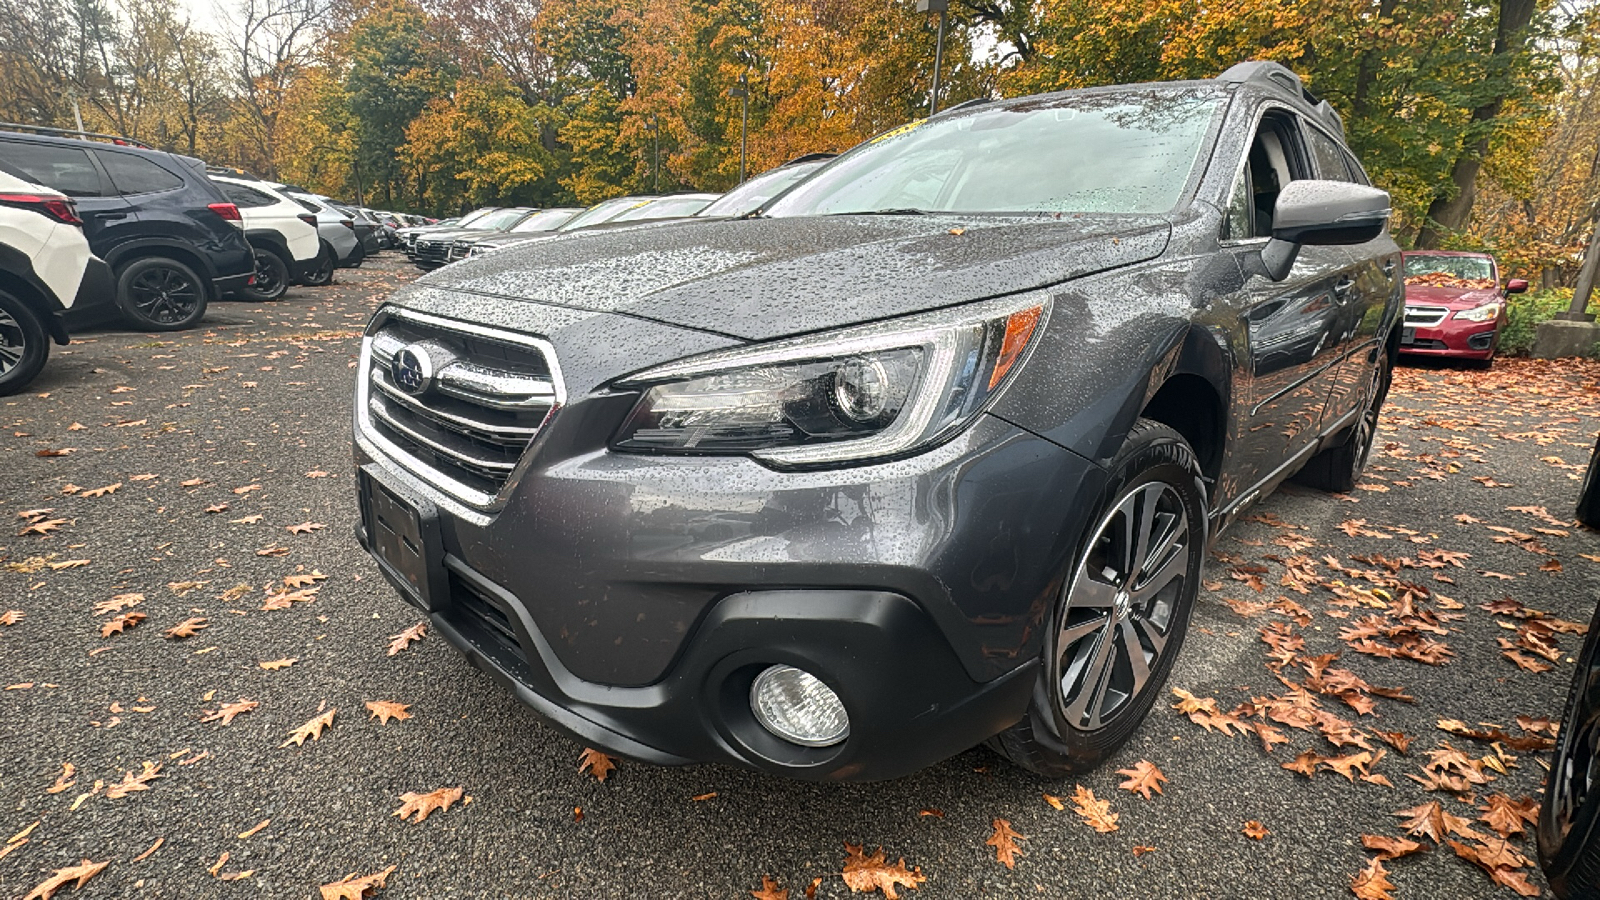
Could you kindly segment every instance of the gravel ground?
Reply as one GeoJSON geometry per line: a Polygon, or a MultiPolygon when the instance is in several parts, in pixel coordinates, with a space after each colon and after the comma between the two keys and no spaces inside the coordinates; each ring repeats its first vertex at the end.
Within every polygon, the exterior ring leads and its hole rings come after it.
{"type": "MultiPolygon", "coordinates": [[[[1479,608],[1507,596],[1566,621],[1588,622],[1600,582],[1600,535],[1565,525],[1600,417],[1600,365],[1501,362],[1489,373],[1439,366],[1402,369],[1379,436],[1385,445],[1362,489],[1341,498],[1285,487],[1219,542],[1187,644],[1168,686],[1216,699],[1219,710],[1291,691],[1274,675],[1260,629],[1276,626],[1305,641],[1277,675],[1301,685],[1306,657],[1343,651],[1333,663],[1380,687],[1401,687],[1414,703],[1378,697],[1370,716],[1323,695],[1321,706],[1364,730],[1389,787],[1321,771],[1309,778],[1281,768],[1299,752],[1341,753],[1313,732],[1282,728],[1290,741],[1266,755],[1258,738],[1205,730],[1163,702],[1111,765],[1063,784],[1039,781],[978,748],[900,782],[865,785],[800,784],[716,766],[662,769],[625,761],[603,784],[577,770],[581,747],[553,733],[433,635],[390,657],[390,637],[416,623],[356,545],[348,412],[360,329],[378,301],[414,272],[392,255],[269,305],[216,304],[202,330],[170,336],[98,332],[59,350],[30,393],[0,401],[0,608],[25,614],[0,634],[0,840],[38,825],[0,850],[0,896],[22,897],[57,870],[86,860],[110,864],[69,897],[314,897],[321,883],[396,867],[379,897],[748,897],[769,875],[796,900],[818,878],[817,898],[850,896],[839,875],[847,842],[882,848],[927,876],[911,897],[1350,897],[1350,879],[1369,862],[1360,834],[1401,835],[1393,812],[1437,799],[1458,816],[1477,811],[1413,780],[1441,740],[1505,767],[1473,796],[1538,797],[1546,754],[1509,751],[1438,730],[1439,718],[1494,724],[1520,736],[1516,716],[1558,717],[1581,637],[1563,633],[1552,671],[1523,671],[1500,653],[1517,620],[1479,608]],[[1436,639],[1454,651],[1442,666],[1355,653],[1338,631],[1400,599],[1405,582],[1433,589],[1417,606],[1459,614],[1436,639]],[[1070,796],[1078,783],[1112,804],[1119,830],[1099,834],[1044,795],[1070,796]],[[395,817],[401,794],[459,787],[467,798],[420,823],[395,817]],[[1120,788],[1115,770],[1144,759],[1167,774],[1165,792],[1148,801],[1120,788]],[[1026,837],[1014,870],[1001,866],[985,842],[1000,817],[1026,837]],[[291,576],[317,573],[316,592],[282,610],[260,608],[291,576]],[[147,761],[162,768],[145,789],[114,800],[108,790],[147,761]],[[337,712],[319,739],[282,747],[292,730],[330,709],[337,712]],[[362,705],[377,700],[409,704],[410,719],[380,724],[362,705]],[[260,703],[225,726],[201,716],[241,697],[260,703]],[[1407,757],[1370,736],[1371,729],[1403,732],[1414,740],[1407,757]],[[1304,594],[1284,584],[1285,560],[1304,555],[1304,594]],[[120,613],[144,613],[146,621],[107,637],[99,629],[120,613]],[[1283,595],[1302,605],[1304,618],[1258,607],[1283,595]],[[184,639],[163,632],[194,616],[207,627],[184,639]],[[96,603],[140,593],[139,604],[97,614],[96,603]],[[1424,552],[1470,553],[1427,569],[1424,552]],[[1258,841],[1240,832],[1248,820],[1269,831],[1258,841]],[[48,792],[70,762],[73,785],[48,792]],[[59,519],[44,535],[17,533],[59,519]]],[[[1444,846],[1387,864],[1399,898],[1516,896],[1444,846]]]]}

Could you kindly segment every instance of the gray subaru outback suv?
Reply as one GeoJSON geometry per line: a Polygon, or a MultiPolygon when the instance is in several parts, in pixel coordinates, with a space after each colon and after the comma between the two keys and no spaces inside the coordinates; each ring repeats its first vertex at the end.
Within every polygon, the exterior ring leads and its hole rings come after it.
{"type": "Polygon", "coordinates": [[[589,745],[660,765],[716,761],[807,779],[885,779],[906,774],[985,741],[1027,769],[1056,777],[1098,763],[1129,737],[1154,702],[1183,640],[1207,545],[1244,509],[1290,476],[1330,490],[1349,490],[1365,464],[1396,350],[1403,292],[1385,192],[1373,188],[1345,144],[1340,118],[1277,64],[1243,63],[1214,80],[1111,87],[965,105],[866,141],[748,217],[545,241],[467,261],[423,278],[376,311],[364,339],[354,411],[363,541],[404,600],[426,612],[434,630],[560,730],[589,745]]]}

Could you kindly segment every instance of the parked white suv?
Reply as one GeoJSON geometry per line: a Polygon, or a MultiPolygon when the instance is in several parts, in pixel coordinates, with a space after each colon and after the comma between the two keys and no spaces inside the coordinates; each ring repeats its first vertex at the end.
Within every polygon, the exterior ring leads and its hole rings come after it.
{"type": "Polygon", "coordinates": [[[246,299],[260,301],[276,300],[284,294],[290,283],[302,280],[316,270],[321,249],[317,228],[317,217],[301,205],[266,183],[212,173],[210,178],[239,209],[245,235],[255,252],[256,272],[254,283],[236,292],[246,299]]]}
{"type": "Polygon", "coordinates": [[[66,311],[113,303],[115,289],[109,268],[90,252],[74,202],[63,194],[27,180],[19,172],[0,164],[0,395],[12,394],[25,388],[36,377],[48,359],[50,341],[65,345],[70,337],[61,317],[66,311]]]}

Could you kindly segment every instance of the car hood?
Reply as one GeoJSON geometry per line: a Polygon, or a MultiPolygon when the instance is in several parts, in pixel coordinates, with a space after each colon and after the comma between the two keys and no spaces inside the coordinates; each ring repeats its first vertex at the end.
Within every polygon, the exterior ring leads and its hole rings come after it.
{"type": "Polygon", "coordinates": [[[1499,300],[1501,296],[1496,288],[1473,288],[1445,287],[1425,285],[1407,285],[1405,289],[1405,300],[1408,305],[1426,305],[1441,306],[1453,309],[1469,309],[1499,300]]]}
{"type": "Polygon", "coordinates": [[[440,270],[416,282],[419,288],[467,292],[596,312],[617,313],[748,340],[762,340],[896,316],[1055,284],[1069,279],[1153,258],[1169,243],[1170,226],[1164,217],[1068,215],[1058,219],[848,215],[838,216],[682,222],[531,241],[440,270]]]}

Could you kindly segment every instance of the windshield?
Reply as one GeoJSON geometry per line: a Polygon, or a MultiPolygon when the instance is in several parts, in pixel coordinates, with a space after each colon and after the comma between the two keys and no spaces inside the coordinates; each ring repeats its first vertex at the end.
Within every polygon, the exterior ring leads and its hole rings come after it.
{"type": "Polygon", "coordinates": [[[553,231],[574,216],[571,210],[553,209],[535,213],[529,216],[510,229],[510,233],[518,233],[548,231],[553,231]]]}
{"type": "Polygon", "coordinates": [[[980,108],[970,113],[914,122],[861,144],[775,201],[766,213],[774,217],[879,212],[931,212],[1013,214],[1068,212],[1161,213],[1175,208],[1189,180],[1221,100],[1213,91],[1188,89],[1065,95],[980,108]]]}
{"type": "MultiPolygon", "coordinates": [[[[512,226],[523,216],[527,214],[528,210],[517,208],[508,208],[495,211],[470,223],[472,230],[483,230],[502,231],[512,226]]],[[[466,226],[469,222],[464,219],[461,224],[466,226]]]]}
{"type": "Polygon", "coordinates": [[[497,211],[497,208],[490,207],[476,210],[466,214],[454,221],[454,224],[465,227],[473,224],[477,221],[497,211]]]}
{"type": "Polygon", "coordinates": [[[608,221],[625,210],[644,205],[654,199],[650,197],[623,197],[601,202],[576,216],[560,228],[561,231],[569,231],[608,221]]]}
{"type": "Polygon", "coordinates": [[[1474,256],[1440,256],[1407,254],[1404,259],[1405,279],[1408,284],[1438,284],[1442,286],[1458,286],[1491,287],[1495,285],[1495,274],[1492,260],[1488,257],[1474,256]],[[1444,281],[1483,282],[1483,284],[1451,285],[1444,281]]]}
{"type": "Polygon", "coordinates": [[[712,198],[704,196],[688,196],[684,197],[665,197],[641,206],[627,210],[609,220],[613,222],[639,221],[692,216],[702,210],[710,203],[712,198]]]}
{"type": "Polygon", "coordinates": [[[738,185],[695,215],[704,217],[745,215],[753,212],[821,166],[825,160],[782,166],[753,177],[738,185]]]}

